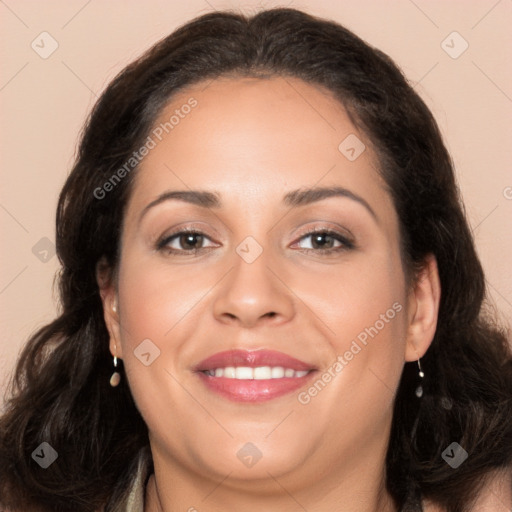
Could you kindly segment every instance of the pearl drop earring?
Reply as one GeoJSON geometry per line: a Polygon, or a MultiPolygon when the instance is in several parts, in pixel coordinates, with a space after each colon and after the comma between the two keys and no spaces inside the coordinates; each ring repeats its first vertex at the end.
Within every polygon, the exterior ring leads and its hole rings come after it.
{"type": "Polygon", "coordinates": [[[111,376],[110,380],[110,384],[113,388],[114,387],[118,386],[121,380],[121,375],[117,370],[118,362],[117,357],[118,356],[114,355],[113,360],[113,364],[115,369],[116,369],[111,376]]]}
{"type": "MultiPolygon", "coordinates": [[[[421,398],[423,395],[423,388],[421,384],[416,388],[416,389],[415,393],[418,398],[421,398]]],[[[421,368],[420,359],[419,357],[418,360],[418,367],[419,371],[418,374],[421,379],[423,379],[424,375],[424,373],[421,368]]]]}

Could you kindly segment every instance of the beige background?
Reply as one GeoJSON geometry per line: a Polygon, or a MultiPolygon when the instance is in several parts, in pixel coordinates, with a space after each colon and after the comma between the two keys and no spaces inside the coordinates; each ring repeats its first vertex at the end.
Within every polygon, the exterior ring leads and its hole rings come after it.
{"type": "Polygon", "coordinates": [[[0,227],[2,239],[0,285],[0,321],[2,326],[0,376],[0,392],[12,368],[19,350],[31,332],[55,317],[56,304],[52,286],[58,263],[44,237],[54,242],[54,219],[57,196],[72,163],[79,131],[87,113],[107,83],[119,70],[153,43],[193,17],[215,9],[232,8],[252,12],[260,7],[293,6],[340,22],[388,54],[399,64],[436,116],[454,160],[469,218],[486,272],[490,293],[504,320],[509,323],[512,313],[511,238],[512,228],[511,117],[512,109],[512,0],[435,1],[417,0],[370,1],[298,0],[280,3],[275,1],[180,0],[122,1],[78,0],[40,1],[0,0],[1,67],[0,74],[0,152],[1,158],[0,227]],[[51,49],[50,36],[39,36],[46,31],[58,42],[58,49],[44,60],[32,47],[32,41],[40,53],[51,49]],[[457,36],[448,36],[456,30],[470,46],[455,60],[442,47],[454,54],[463,48],[464,41],[457,36]]]}

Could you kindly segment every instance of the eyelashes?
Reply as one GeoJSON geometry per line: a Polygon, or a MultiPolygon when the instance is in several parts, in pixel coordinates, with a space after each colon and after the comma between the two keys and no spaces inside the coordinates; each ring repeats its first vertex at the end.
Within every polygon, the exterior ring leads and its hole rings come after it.
{"type": "Polygon", "coordinates": [[[299,242],[309,238],[313,241],[311,245],[320,243],[322,245],[321,241],[325,242],[326,239],[332,241],[332,243],[338,242],[340,245],[337,247],[324,247],[316,248],[312,247],[303,249],[307,252],[319,252],[322,254],[329,254],[342,251],[350,250],[355,248],[354,242],[344,235],[335,231],[327,229],[316,229],[306,233],[299,238],[299,242]]]}
{"type": "Polygon", "coordinates": [[[209,240],[209,237],[200,231],[193,229],[183,229],[178,232],[166,236],[158,242],[156,248],[160,251],[166,251],[172,254],[179,254],[184,252],[189,253],[195,253],[209,248],[204,247],[194,248],[186,250],[187,249],[177,249],[169,246],[174,241],[189,243],[191,241],[203,240],[205,239],[209,240]]]}
{"type": "MultiPolygon", "coordinates": [[[[201,244],[207,241],[211,242],[210,238],[204,233],[196,229],[181,229],[180,231],[166,235],[159,240],[156,244],[156,250],[172,255],[187,256],[203,253],[216,247],[215,245],[207,246],[195,247],[195,244],[201,244]],[[181,246],[176,249],[176,245],[181,246]]],[[[313,253],[323,255],[338,253],[354,249],[355,245],[354,241],[345,235],[330,229],[320,228],[309,231],[301,236],[293,245],[301,242],[310,239],[309,247],[302,247],[301,251],[307,253],[313,253]]]]}

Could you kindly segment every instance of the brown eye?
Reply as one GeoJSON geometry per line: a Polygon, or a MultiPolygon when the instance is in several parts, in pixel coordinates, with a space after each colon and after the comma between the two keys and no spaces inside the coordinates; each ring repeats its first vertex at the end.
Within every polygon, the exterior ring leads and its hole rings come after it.
{"type": "Polygon", "coordinates": [[[179,253],[183,254],[196,252],[200,250],[208,248],[203,245],[209,238],[201,232],[193,231],[182,231],[165,237],[157,244],[157,249],[167,251],[171,253],[179,253]]]}
{"type": "Polygon", "coordinates": [[[316,233],[313,235],[311,235],[312,245],[313,248],[318,249],[333,248],[335,241],[334,237],[325,233],[316,233]]]}
{"type": "Polygon", "coordinates": [[[202,245],[203,239],[203,235],[198,233],[185,233],[187,234],[182,234],[178,236],[179,245],[184,249],[197,249],[196,245],[202,245]]]}
{"type": "Polygon", "coordinates": [[[344,236],[339,233],[326,230],[319,230],[308,233],[300,238],[299,245],[302,241],[310,239],[310,242],[301,247],[307,251],[324,252],[345,250],[354,248],[354,244],[344,236]]]}

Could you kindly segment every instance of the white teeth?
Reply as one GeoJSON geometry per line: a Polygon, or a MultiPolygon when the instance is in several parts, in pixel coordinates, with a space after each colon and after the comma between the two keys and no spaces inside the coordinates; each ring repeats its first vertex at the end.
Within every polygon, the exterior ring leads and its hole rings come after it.
{"type": "Polygon", "coordinates": [[[272,378],[271,371],[271,367],[267,366],[263,367],[257,367],[253,369],[253,378],[256,379],[268,379],[272,378]]]}
{"type": "Polygon", "coordinates": [[[282,367],[273,367],[271,370],[271,374],[272,378],[283,378],[284,376],[284,368],[282,367]]]}
{"type": "Polygon", "coordinates": [[[290,378],[298,378],[303,377],[310,372],[307,370],[297,371],[293,369],[277,366],[275,367],[265,366],[253,368],[249,367],[232,367],[218,368],[204,371],[206,374],[213,377],[222,377],[243,380],[256,380],[277,379],[285,377],[290,378]]]}
{"type": "Polygon", "coordinates": [[[238,379],[245,380],[254,378],[253,377],[253,369],[249,367],[237,367],[235,371],[235,378],[238,379]]]}
{"type": "Polygon", "coordinates": [[[234,367],[226,367],[223,372],[223,376],[227,378],[236,378],[236,371],[234,367]]]}

